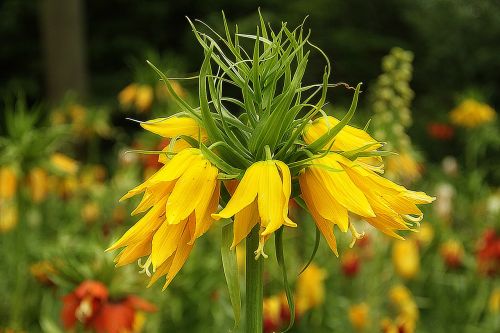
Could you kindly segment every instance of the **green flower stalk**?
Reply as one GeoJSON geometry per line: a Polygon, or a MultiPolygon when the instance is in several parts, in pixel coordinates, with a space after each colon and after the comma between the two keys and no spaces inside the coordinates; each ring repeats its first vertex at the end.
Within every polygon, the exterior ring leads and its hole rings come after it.
{"type": "Polygon", "coordinates": [[[165,275],[167,287],[186,261],[197,240],[219,220],[224,220],[222,254],[223,264],[237,326],[240,312],[240,300],[235,261],[234,246],[247,239],[246,302],[246,332],[262,332],[262,274],[266,257],[266,242],[274,235],[277,260],[282,272],[293,324],[294,307],[291,290],[287,282],[282,236],[285,229],[301,227],[288,217],[289,200],[293,199],[310,211],[316,225],[335,254],[337,250],[334,229],[335,225],[343,232],[351,231],[354,241],[362,236],[349,220],[348,213],[354,212],[385,233],[398,238],[398,231],[414,229],[423,216],[416,205],[431,202],[432,198],[421,192],[414,192],[385,179],[372,170],[378,168],[387,152],[378,150],[382,145],[364,131],[347,125],[355,113],[361,84],[357,85],[348,113],[341,119],[326,115],[323,109],[329,89],[339,85],[330,82],[331,70],[329,60],[321,50],[309,41],[310,33],[305,31],[303,24],[292,30],[283,22],[278,30],[271,29],[260,16],[260,22],[254,35],[239,33],[237,26],[232,33],[224,17],[225,32],[221,35],[202,22],[190,23],[196,39],[204,51],[204,59],[198,77],[199,106],[192,106],[178,95],[168,77],[152,65],[182,110],[172,117],[155,119],[141,124],[147,130],[170,139],[170,145],[157,154],[164,166],[142,184],[128,192],[123,200],[143,192],[143,198],[133,214],[148,212],[108,250],[124,248],[116,259],[117,265],[124,265],[138,260],[144,272],[151,276],[151,284],[165,275]],[[326,64],[321,83],[304,86],[303,81],[311,52],[317,52],[323,56],[326,64]]]}

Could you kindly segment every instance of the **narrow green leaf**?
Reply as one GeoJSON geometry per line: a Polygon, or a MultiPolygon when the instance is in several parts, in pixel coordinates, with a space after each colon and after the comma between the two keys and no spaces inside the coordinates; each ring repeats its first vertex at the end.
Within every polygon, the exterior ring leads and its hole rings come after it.
{"type": "Polygon", "coordinates": [[[309,266],[313,260],[316,254],[319,247],[321,236],[320,230],[316,227],[315,237],[315,241],[313,250],[309,259],[307,263],[304,267],[300,272],[299,275],[303,273],[309,266]]]}
{"type": "Polygon", "coordinates": [[[229,223],[222,228],[221,254],[224,273],[233,310],[234,318],[234,329],[237,329],[240,323],[241,307],[240,289],[238,271],[237,258],[235,249],[231,250],[230,249],[232,241],[233,229],[233,223],[229,223]]]}

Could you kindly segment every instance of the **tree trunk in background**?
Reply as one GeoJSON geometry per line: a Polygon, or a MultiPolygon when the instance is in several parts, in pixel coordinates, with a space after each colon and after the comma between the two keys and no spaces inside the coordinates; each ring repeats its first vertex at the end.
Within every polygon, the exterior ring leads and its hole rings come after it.
{"type": "Polygon", "coordinates": [[[68,91],[72,91],[82,98],[86,96],[87,90],[86,50],[84,32],[84,10],[82,0],[43,0],[40,4],[40,18],[42,38],[45,62],[45,75],[47,96],[50,102],[55,103],[59,102],[68,91]]]}

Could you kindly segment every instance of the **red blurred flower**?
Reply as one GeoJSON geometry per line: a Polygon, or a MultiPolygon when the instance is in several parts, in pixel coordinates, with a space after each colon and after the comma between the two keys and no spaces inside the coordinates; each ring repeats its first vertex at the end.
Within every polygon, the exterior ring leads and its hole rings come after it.
{"type": "Polygon", "coordinates": [[[346,277],[355,277],[359,271],[360,267],[360,260],[359,256],[356,252],[352,251],[346,251],[346,253],[342,256],[341,261],[341,265],[342,271],[346,277]]]}
{"type": "Polygon", "coordinates": [[[427,130],[430,136],[435,139],[440,140],[450,140],[454,135],[454,129],[450,125],[442,123],[429,123],[427,127],[427,130]]]}
{"type": "Polygon", "coordinates": [[[141,311],[152,312],[156,311],[156,307],[152,304],[138,297],[130,295],[118,301],[113,301],[109,299],[108,291],[105,285],[97,281],[88,280],[83,282],[71,293],[63,297],[63,307],[61,311],[61,317],[64,328],[68,330],[74,328],[78,322],[82,323],[86,329],[91,329],[99,333],[118,333],[129,332],[133,329],[136,312],[141,311]]]}
{"type": "Polygon", "coordinates": [[[479,271],[483,274],[490,276],[500,275],[500,235],[493,229],[487,229],[484,233],[478,245],[477,255],[478,267],[479,271]]]}

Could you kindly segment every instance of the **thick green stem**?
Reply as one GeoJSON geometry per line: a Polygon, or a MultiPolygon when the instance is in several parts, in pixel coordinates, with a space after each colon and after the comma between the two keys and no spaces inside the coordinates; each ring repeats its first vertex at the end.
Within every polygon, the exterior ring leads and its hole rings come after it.
{"type": "Polygon", "coordinates": [[[263,278],[263,260],[262,255],[256,260],[254,252],[259,246],[259,236],[260,226],[258,223],[253,229],[247,238],[246,249],[246,328],[245,333],[262,333],[263,327],[263,278]]]}

